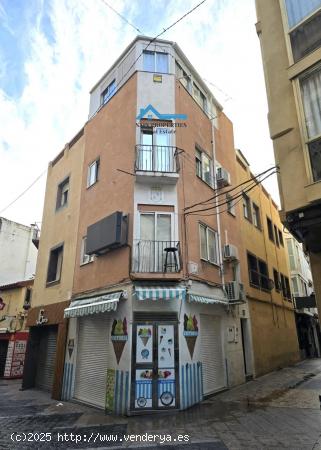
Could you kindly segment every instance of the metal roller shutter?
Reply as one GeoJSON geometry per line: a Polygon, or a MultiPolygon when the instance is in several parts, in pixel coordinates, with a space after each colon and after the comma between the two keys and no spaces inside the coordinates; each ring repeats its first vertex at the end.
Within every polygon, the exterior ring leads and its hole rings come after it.
{"type": "Polygon", "coordinates": [[[39,347],[38,360],[36,378],[36,387],[47,391],[51,391],[52,389],[54,374],[56,352],[57,340],[57,329],[49,328],[50,327],[42,329],[39,347]]]}
{"type": "Polygon", "coordinates": [[[101,408],[105,408],[106,386],[106,379],[110,350],[109,352],[110,342],[111,319],[109,313],[104,313],[77,319],[79,323],[78,334],[77,361],[75,383],[75,390],[74,397],[79,400],[101,408]]]}
{"type": "Polygon", "coordinates": [[[201,358],[203,365],[203,384],[204,394],[209,394],[225,387],[225,378],[224,361],[222,345],[221,330],[221,320],[219,316],[203,315],[201,313],[200,318],[201,349],[201,358]]]}

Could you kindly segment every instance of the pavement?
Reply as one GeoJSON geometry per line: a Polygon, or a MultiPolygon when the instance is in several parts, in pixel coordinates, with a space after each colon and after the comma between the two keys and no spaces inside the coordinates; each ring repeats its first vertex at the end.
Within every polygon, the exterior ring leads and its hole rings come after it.
{"type": "Polygon", "coordinates": [[[21,380],[0,380],[0,449],[92,449],[96,448],[115,449],[155,449],[172,450],[178,448],[182,450],[264,449],[321,450],[321,416],[319,396],[321,392],[321,359],[312,359],[274,372],[204,400],[201,404],[182,412],[164,414],[127,417],[107,416],[103,411],[74,402],[59,402],[51,399],[49,394],[35,389],[20,391],[21,380]]]}

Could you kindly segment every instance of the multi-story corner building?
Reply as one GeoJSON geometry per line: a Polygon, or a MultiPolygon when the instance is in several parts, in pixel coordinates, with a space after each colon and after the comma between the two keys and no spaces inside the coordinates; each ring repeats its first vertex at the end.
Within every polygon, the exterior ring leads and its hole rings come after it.
{"type": "Polygon", "coordinates": [[[33,278],[35,274],[37,257],[37,237],[38,230],[36,225],[27,226],[22,224],[11,221],[3,217],[0,217],[0,285],[8,284],[23,280],[27,280],[33,278]]]}
{"type": "Polygon", "coordinates": [[[279,183],[282,206],[282,221],[292,234],[301,242],[309,252],[316,296],[320,318],[321,304],[321,139],[321,30],[320,24],[321,14],[321,0],[256,0],[257,15],[258,21],[256,26],[261,45],[269,109],[268,115],[271,138],[273,142],[276,161],[280,168],[279,183]]]}
{"type": "Polygon", "coordinates": [[[49,166],[42,231],[32,306],[28,319],[31,334],[24,376],[24,387],[36,386],[51,389],[54,398],[71,398],[119,413],[183,409],[200,401],[204,396],[244,381],[245,377],[242,341],[239,316],[248,317],[247,307],[243,300],[240,268],[235,249],[240,241],[240,230],[234,217],[222,211],[214,189],[237,183],[232,125],[207,87],[178,46],[174,42],[137,37],[91,91],[89,119],[79,136],[49,166]],[[223,248],[233,248],[234,253],[223,258],[223,248]],[[64,374],[62,379],[64,353],[65,357],[64,374]]]}
{"type": "Polygon", "coordinates": [[[292,294],[296,310],[296,319],[300,350],[302,358],[313,357],[320,357],[320,330],[313,285],[309,259],[307,255],[303,250],[302,245],[290,233],[285,231],[285,239],[287,247],[291,277],[292,290],[292,294]]]}
{"type": "MultiPolygon", "coordinates": [[[[242,230],[242,244],[241,264],[247,272],[242,281],[244,282],[251,324],[251,331],[253,350],[253,373],[257,376],[298,361],[299,357],[299,351],[295,317],[290,286],[290,279],[285,238],[277,206],[262,184],[251,183],[250,187],[246,184],[238,206],[238,213],[242,230]]],[[[239,184],[251,178],[255,179],[250,170],[249,164],[241,151],[237,150],[236,155],[238,179],[239,184]]]]}
{"type": "Polygon", "coordinates": [[[52,391],[54,397],[59,398],[61,390],[64,362],[64,356],[67,328],[67,322],[64,318],[64,310],[69,304],[72,294],[79,215],[81,175],[82,171],[84,148],[84,139],[82,129],[49,165],[48,170],[45,200],[42,222],[42,233],[40,238],[39,249],[32,300],[32,307],[28,313],[27,324],[29,328],[29,335],[22,388],[29,388],[34,386],[52,391]]]}
{"type": "Polygon", "coordinates": [[[26,327],[26,322],[28,311],[31,306],[32,290],[34,279],[20,281],[0,286],[0,378],[21,378],[23,374],[24,362],[28,337],[28,331],[26,327]]]}

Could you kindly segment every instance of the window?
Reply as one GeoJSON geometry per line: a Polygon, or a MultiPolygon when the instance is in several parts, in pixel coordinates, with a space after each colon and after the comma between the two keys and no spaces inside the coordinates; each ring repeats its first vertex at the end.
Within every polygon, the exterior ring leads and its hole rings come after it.
{"type": "Polygon", "coordinates": [[[278,247],[279,247],[279,239],[278,230],[276,226],[274,224],[274,230],[275,242],[278,247]]]}
{"type": "Polygon", "coordinates": [[[251,205],[250,198],[244,193],[242,193],[243,211],[244,217],[251,222],[251,205]]]}
{"type": "Polygon", "coordinates": [[[144,71],[153,72],[164,73],[168,73],[168,55],[167,53],[163,53],[150,51],[144,51],[143,54],[143,69],[144,71]]]}
{"type": "Polygon", "coordinates": [[[287,239],[287,245],[289,260],[290,266],[290,270],[293,271],[297,269],[297,267],[294,253],[293,244],[291,240],[289,239],[287,239]]]}
{"type": "Polygon", "coordinates": [[[234,216],[235,216],[235,205],[233,201],[233,197],[231,195],[227,194],[226,193],[227,210],[227,212],[234,216]]]}
{"type": "Polygon", "coordinates": [[[82,238],[81,247],[81,265],[86,264],[94,260],[94,255],[90,255],[86,254],[86,246],[87,236],[86,236],[82,238]]]}
{"type": "Polygon", "coordinates": [[[191,88],[191,82],[190,78],[184,70],[179,64],[180,63],[176,62],[176,75],[178,79],[189,92],[190,92],[191,88]]]}
{"type": "Polygon", "coordinates": [[[293,294],[295,297],[301,296],[299,294],[299,289],[297,277],[292,277],[291,279],[293,294]]]}
{"type": "Polygon", "coordinates": [[[285,0],[289,26],[291,28],[298,24],[305,18],[318,9],[321,5],[321,0],[285,0]]]}
{"type": "Polygon", "coordinates": [[[194,98],[204,111],[208,110],[207,109],[207,106],[206,97],[195,83],[193,83],[193,96],[194,98]]]}
{"type": "Polygon", "coordinates": [[[213,187],[214,186],[213,179],[213,168],[212,161],[207,155],[204,151],[202,151],[197,148],[196,147],[195,153],[196,175],[206,182],[209,186],[213,187]]]}
{"type": "Polygon", "coordinates": [[[26,288],[25,296],[24,305],[30,305],[32,293],[32,290],[30,288],[26,288]]]}
{"type": "Polygon", "coordinates": [[[266,263],[255,256],[247,252],[248,265],[249,275],[250,284],[254,287],[264,290],[269,290],[269,284],[268,267],[266,263]]]}
{"type": "Polygon", "coordinates": [[[282,274],[280,274],[281,279],[281,283],[282,293],[283,297],[288,299],[291,300],[291,294],[290,285],[288,277],[287,277],[282,274]]]}
{"type": "Polygon", "coordinates": [[[267,224],[269,239],[273,242],[274,242],[274,238],[273,229],[272,221],[267,217],[267,224]]]}
{"type": "Polygon", "coordinates": [[[279,240],[280,244],[284,247],[283,235],[282,231],[278,230],[279,240]]]}
{"type": "Polygon", "coordinates": [[[319,65],[301,76],[300,81],[301,93],[305,116],[305,121],[308,143],[307,141],[313,178],[314,181],[321,180],[321,138],[320,140],[321,132],[321,66],[319,65]]]}
{"type": "Polygon", "coordinates": [[[68,201],[69,187],[69,177],[68,177],[58,185],[57,193],[56,206],[56,210],[57,210],[62,207],[67,205],[68,201]]]}
{"type": "Polygon", "coordinates": [[[109,100],[114,94],[116,90],[116,83],[115,79],[114,79],[101,94],[101,103],[102,105],[106,104],[109,100]]]}
{"type": "Polygon", "coordinates": [[[89,187],[96,183],[98,181],[98,177],[100,161],[99,159],[98,159],[91,164],[90,164],[88,168],[87,181],[87,187],[89,187]]]}
{"type": "Polygon", "coordinates": [[[62,263],[63,255],[63,245],[59,245],[50,251],[49,262],[48,266],[47,279],[47,283],[56,282],[54,281],[59,281],[61,276],[62,263]]]}
{"type": "Polygon", "coordinates": [[[259,208],[254,202],[253,205],[253,223],[256,228],[261,229],[260,209],[259,208]]]}
{"type": "Polygon", "coordinates": [[[218,237],[217,232],[202,224],[199,224],[200,236],[201,259],[208,261],[214,264],[219,264],[218,249],[218,237]]]}
{"type": "Polygon", "coordinates": [[[273,269],[273,276],[275,288],[277,292],[280,292],[281,289],[280,280],[279,274],[277,270],[273,269]]]}

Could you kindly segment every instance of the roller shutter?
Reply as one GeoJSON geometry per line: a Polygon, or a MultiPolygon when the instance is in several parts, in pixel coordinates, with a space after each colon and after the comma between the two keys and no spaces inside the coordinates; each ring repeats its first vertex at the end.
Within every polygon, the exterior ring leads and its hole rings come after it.
{"type": "Polygon", "coordinates": [[[51,391],[53,385],[55,362],[56,355],[57,337],[57,328],[44,327],[41,331],[41,335],[39,345],[38,358],[36,378],[36,387],[47,391],[51,391]]]}
{"type": "Polygon", "coordinates": [[[225,373],[223,351],[222,347],[221,326],[221,320],[219,316],[205,315],[200,314],[201,354],[201,358],[203,365],[203,384],[204,394],[209,394],[225,387],[225,373]]]}
{"type": "Polygon", "coordinates": [[[77,357],[74,397],[79,400],[84,402],[101,408],[105,408],[106,387],[106,379],[110,350],[110,342],[111,320],[109,313],[103,313],[90,316],[79,318],[77,357]]]}

